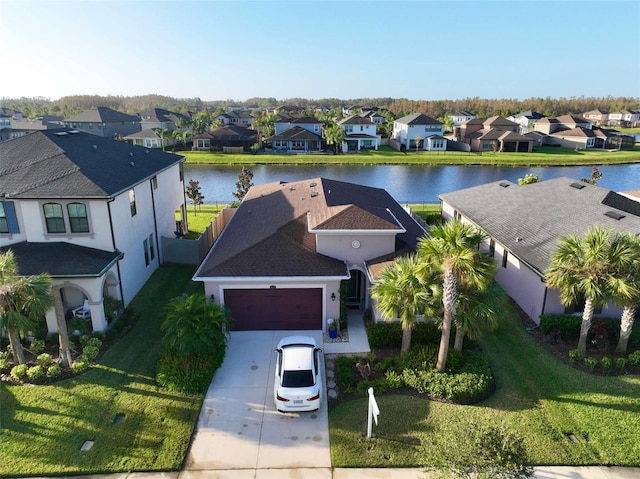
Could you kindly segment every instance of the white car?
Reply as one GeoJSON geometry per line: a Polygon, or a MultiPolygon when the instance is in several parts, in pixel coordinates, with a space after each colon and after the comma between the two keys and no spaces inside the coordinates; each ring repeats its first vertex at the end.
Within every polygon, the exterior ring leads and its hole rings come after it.
{"type": "Polygon", "coordinates": [[[274,389],[274,400],[276,408],[279,412],[310,411],[317,410],[320,406],[323,393],[323,387],[321,370],[322,366],[322,349],[318,347],[315,338],[307,336],[290,336],[284,338],[279,342],[275,353],[277,353],[274,389]]]}

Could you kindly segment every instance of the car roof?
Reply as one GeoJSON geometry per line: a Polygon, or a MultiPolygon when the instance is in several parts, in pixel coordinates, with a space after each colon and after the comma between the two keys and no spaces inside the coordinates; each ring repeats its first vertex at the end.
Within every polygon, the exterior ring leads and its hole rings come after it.
{"type": "Polygon", "coordinates": [[[297,335],[289,336],[281,339],[278,344],[278,349],[284,348],[284,347],[297,344],[303,345],[307,345],[313,347],[317,347],[317,343],[315,339],[311,336],[297,335]]]}

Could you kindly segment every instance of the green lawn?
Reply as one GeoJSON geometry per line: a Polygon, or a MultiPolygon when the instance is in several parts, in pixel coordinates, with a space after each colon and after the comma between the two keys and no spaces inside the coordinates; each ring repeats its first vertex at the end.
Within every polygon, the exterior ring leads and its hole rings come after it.
{"type": "Polygon", "coordinates": [[[337,404],[331,411],[329,417],[332,464],[336,467],[422,466],[415,454],[421,441],[429,442],[443,425],[462,420],[480,424],[505,421],[523,437],[533,465],[640,465],[640,376],[602,377],[577,371],[553,358],[525,331],[513,310],[508,310],[499,332],[487,335],[480,343],[489,357],[496,377],[497,391],[486,401],[476,406],[463,406],[432,402],[411,397],[386,394],[377,398],[380,410],[379,425],[374,427],[375,439],[366,439],[367,398],[337,404]],[[568,432],[581,439],[575,445],[566,437],[568,432]],[[591,442],[582,439],[582,432],[589,435],[591,442]]]}
{"type": "Polygon", "coordinates": [[[592,165],[634,163],[640,162],[640,146],[630,150],[613,151],[593,150],[577,150],[560,147],[542,147],[531,153],[501,153],[487,152],[480,154],[455,151],[437,152],[413,152],[401,153],[385,146],[377,150],[367,150],[360,153],[331,155],[279,154],[231,154],[208,152],[195,152],[187,151],[178,153],[187,158],[187,163],[198,164],[217,164],[221,165],[244,164],[250,165],[261,164],[418,164],[445,165],[489,165],[512,166],[541,166],[592,165]]]}
{"type": "Polygon", "coordinates": [[[190,280],[195,268],[182,266],[160,267],[129,306],[141,316],[134,328],[118,343],[106,353],[95,368],[72,379],[41,386],[10,386],[0,383],[0,477],[7,475],[51,475],[142,470],[177,470],[181,469],[203,398],[161,390],[154,384],[155,365],[159,352],[161,336],[159,326],[162,319],[161,308],[168,299],[199,287],[190,280]],[[96,441],[88,453],[79,450],[85,440],[96,441]],[[125,420],[117,425],[112,419],[119,413],[125,413],[125,420]]]}
{"type": "MultiPolygon", "coordinates": [[[[187,205],[187,219],[189,227],[189,232],[185,235],[185,239],[197,239],[211,222],[212,222],[222,209],[229,206],[225,204],[204,204],[194,209],[194,205],[187,205]]],[[[179,211],[176,211],[176,219],[180,219],[179,211]]]]}

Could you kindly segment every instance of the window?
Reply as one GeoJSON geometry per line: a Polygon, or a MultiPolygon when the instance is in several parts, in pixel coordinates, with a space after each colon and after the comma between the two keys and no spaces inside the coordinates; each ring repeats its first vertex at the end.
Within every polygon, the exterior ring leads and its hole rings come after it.
{"type": "Polygon", "coordinates": [[[68,203],[67,208],[71,232],[76,233],[85,233],[89,232],[89,228],[87,214],[85,205],[81,203],[68,203]]]}
{"type": "Polygon", "coordinates": [[[148,239],[144,239],[143,244],[144,253],[145,261],[145,265],[148,266],[150,262],[149,255],[149,246],[148,239]]]}
{"type": "Polygon", "coordinates": [[[508,258],[508,251],[506,250],[505,249],[503,254],[502,261],[502,268],[507,268],[508,258]]]}
{"type": "Polygon", "coordinates": [[[129,198],[131,214],[132,217],[136,215],[137,211],[136,206],[135,196],[135,192],[134,189],[130,189],[129,192],[129,198]]]}
{"type": "Polygon", "coordinates": [[[155,259],[154,243],[153,238],[153,234],[151,234],[148,239],[149,245],[150,259],[153,260],[155,259]]]}
{"type": "MultiPolygon", "coordinates": [[[[584,313],[585,301],[584,297],[579,297],[575,302],[570,305],[566,307],[564,313],[567,314],[584,313]]],[[[602,314],[602,308],[603,310],[602,304],[598,306],[594,306],[593,314],[602,314]]]]}
{"type": "Polygon", "coordinates": [[[43,205],[44,214],[48,233],[65,233],[66,231],[63,214],[63,210],[61,205],[57,203],[48,203],[43,205]]]}
{"type": "Polygon", "coordinates": [[[157,177],[155,176],[151,178],[152,189],[156,190],[158,187],[157,177]]]}
{"type": "Polygon", "coordinates": [[[10,233],[9,229],[7,217],[6,212],[5,214],[4,202],[0,202],[0,233],[10,233]]]}
{"type": "Polygon", "coordinates": [[[491,256],[491,257],[495,257],[495,241],[494,239],[490,239],[489,246],[489,252],[491,256]]]}

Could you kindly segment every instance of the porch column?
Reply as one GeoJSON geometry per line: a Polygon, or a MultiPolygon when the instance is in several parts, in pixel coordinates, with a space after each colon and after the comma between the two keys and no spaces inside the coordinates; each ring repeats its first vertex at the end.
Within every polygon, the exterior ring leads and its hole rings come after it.
{"type": "Polygon", "coordinates": [[[94,332],[104,332],[107,328],[107,323],[104,312],[103,301],[101,301],[96,303],[90,302],[89,303],[91,313],[91,317],[92,327],[94,332]]]}

